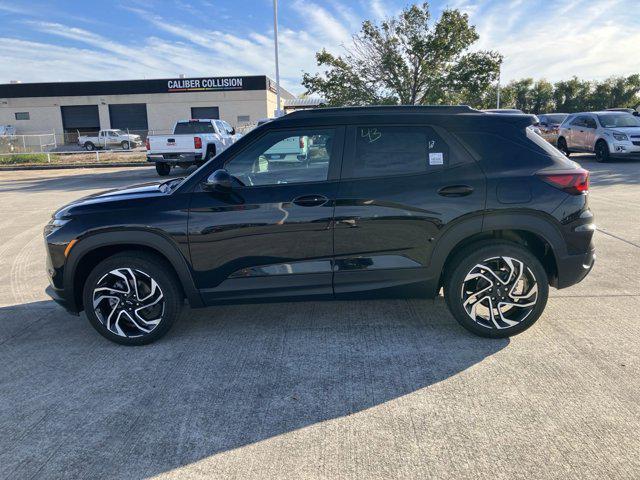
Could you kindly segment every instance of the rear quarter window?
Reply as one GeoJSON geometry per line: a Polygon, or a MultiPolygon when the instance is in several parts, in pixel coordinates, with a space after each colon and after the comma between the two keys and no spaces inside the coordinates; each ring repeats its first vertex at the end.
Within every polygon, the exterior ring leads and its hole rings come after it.
{"type": "Polygon", "coordinates": [[[472,155],[493,171],[508,171],[525,166],[540,168],[558,162],[566,163],[567,167],[572,166],[573,162],[569,160],[559,151],[530,128],[526,128],[523,132],[513,139],[502,135],[485,132],[455,132],[457,136],[472,155]]]}

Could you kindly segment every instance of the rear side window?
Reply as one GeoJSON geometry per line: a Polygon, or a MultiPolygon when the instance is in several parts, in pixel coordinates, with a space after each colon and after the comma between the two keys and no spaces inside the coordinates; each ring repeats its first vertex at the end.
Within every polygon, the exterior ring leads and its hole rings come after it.
{"type": "Polygon", "coordinates": [[[431,127],[423,126],[377,126],[358,126],[354,129],[355,137],[352,152],[343,168],[342,178],[357,178],[401,175],[406,174],[424,173],[444,168],[449,162],[449,147],[431,127]]]}
{"type": "Polygon", "coordinates": [[[174,134],[191,134],[212,133],[216,133],[213,126],[212,122],[178,122],[175,127],[174,134]]]}

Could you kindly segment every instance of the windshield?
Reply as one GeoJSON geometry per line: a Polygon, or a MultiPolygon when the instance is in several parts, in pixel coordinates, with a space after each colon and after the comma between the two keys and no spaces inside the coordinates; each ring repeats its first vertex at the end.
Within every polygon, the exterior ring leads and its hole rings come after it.
{"type": "Polygon", "coordinates": [[[178,122],[175,127],[174,132],[175,135],[184,134],[189,134],[212,133],[216,133],[214,129],[213,124],[210,122],[189,121],[191,122],[178,122]]]}
{"type": "Polygon", "coordinates": [[[547,114],[549,115],[545,115],[547,123],[552,124],[560,124],[566,119],[568,115],[566,114],[547,114]]]}
{"type": "Polygon", "coordinates": [[[608,114],[598,115],[598,119],[602,127],[606,128],[629,127],[640,127],[640,118],[639,118],[627,113],[621,113],[619,114],[608,114]]]}

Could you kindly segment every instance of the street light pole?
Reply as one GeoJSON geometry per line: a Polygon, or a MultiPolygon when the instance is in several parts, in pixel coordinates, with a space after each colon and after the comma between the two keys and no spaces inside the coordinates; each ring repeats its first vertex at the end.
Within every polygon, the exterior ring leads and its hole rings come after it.
{"type": "Polygon", "coordinates": [[[279,71],[278,46],[278,7],[277,0],[273,0],[274,16],[274,39],[275,61],[276,87],[277,106],[276,107],[275,116],[277,117],[281,116],[280,82],[279,71]]]}
{"type": "Polygon", "coordinates": [[[497,90],[497,109],[500,109],[500,86],[501,78],[500,80],[501,72],[501,64],[499,67],[498,79],[497,90]]]}

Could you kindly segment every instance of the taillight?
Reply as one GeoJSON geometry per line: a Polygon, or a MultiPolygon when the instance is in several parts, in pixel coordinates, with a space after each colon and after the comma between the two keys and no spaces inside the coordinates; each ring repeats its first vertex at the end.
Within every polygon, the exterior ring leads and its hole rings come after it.
{"type": "Polygon", "coordinates": [[[299,147],[301,150],[304,149],[304,137],[300,136],[302,137],[299,137],[299,147]]]}
{"type": "Polygon", "coordinates": [[[551,171],[538,173],[538,175],[542,180],[551,185],[570,194],[578,195],[589,190],[589,171],[579,168],[579,169],[564,171],[551,171]]]}
{"type": "Polygon", "coordinates": [[[145,142],[146,150],[150,150],[150,145],[149,138],[146,138],[145,142]]]}
{"type": "Polygon", "coordinates": [[[194,137],[194,146],[197,150],[198,149],[202,148],[202,139],[199,137],[194,137]]]}

